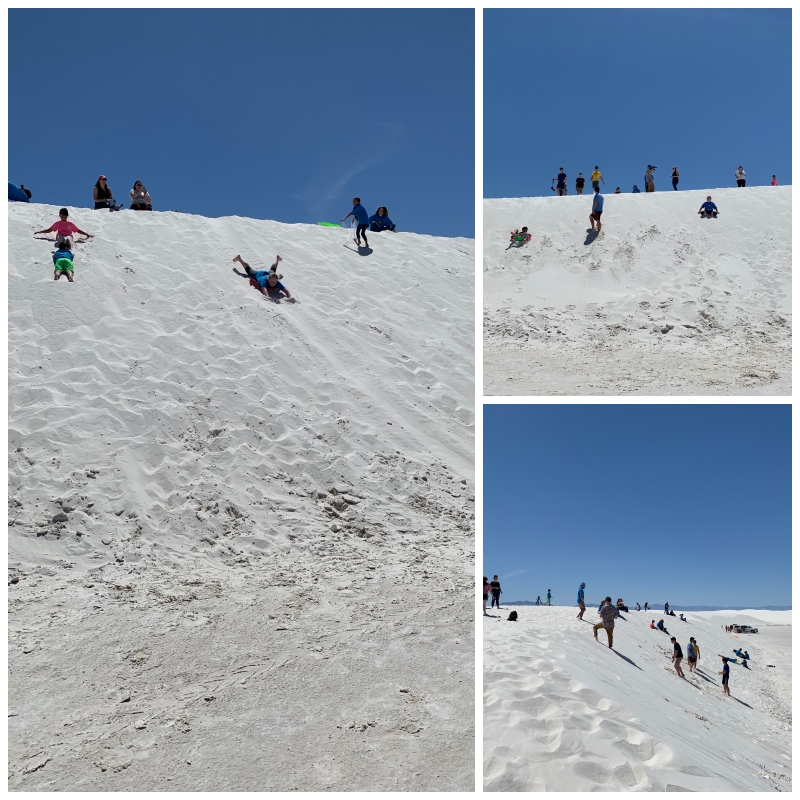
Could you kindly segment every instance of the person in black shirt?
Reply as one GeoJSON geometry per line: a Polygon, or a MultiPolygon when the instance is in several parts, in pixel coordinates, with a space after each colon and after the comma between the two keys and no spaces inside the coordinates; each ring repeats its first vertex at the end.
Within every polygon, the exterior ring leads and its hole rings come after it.
{"type": "Polygon", "coordinates": [[[576,190],[578,195],[582,195],[583,189],[585,185],[585,180],[582,175],[582,173],[578,173],[580,174],[576,180],[576,190]]]}
{"type": "Polygon", "coordinates": [[[685,676],[681,668],[681,662],[683,658],[683,653],[680,645],[677,641],[676,637],[671,637],[671,641],[673,644],[673,654],[672,658],[677,674],[684,679],[685,676]]]}
{"type": "Polygon", "coordinates": [[[500,608],[500,595],[502,592],[499,581],[497,575],[494,575],[493,580],[490,584],[491,588],[492,598],[491,607],[494,608],[495,604],[499,610],[500,608]]]}

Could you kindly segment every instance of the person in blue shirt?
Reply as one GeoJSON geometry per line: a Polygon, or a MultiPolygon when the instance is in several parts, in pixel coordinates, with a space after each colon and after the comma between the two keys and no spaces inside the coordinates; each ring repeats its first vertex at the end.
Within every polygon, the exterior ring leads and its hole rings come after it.
{"type": "Polygon", "coordinates": [[[66,241],[60,242],[57,249],[53,256],[53,261],[55,270],[54,275],[54,280],[59,280],[63,273],[69,282],[74,282],[73,255],[66,241]]]}
{"type": "Polygon", "coordinates": [[[726,695],[730,696],[730,690],[729,692],[728,682],[730,670],[728,660],[725,656],[721,656],[723,663],[723,670],[717,674],[722,675],[722,679],[723,691],[726,695]]]}
{"type": "Polygon", "coordinates": [[[597,223],[597,227],[596,229],[599,233],[601,229],[601,224],[600,220],[603,210],[604,199],[600,192],[599,186],[594,188],[594,195],[592,207],[592,211],[590,215],[591,230],[595,230],[595,220],[597,223]]]}
{"type": "Polygon", "coordinates": [[[354,240],[357,246],[361,247],[361,237],[363,236],[365,247],[369,247],[366,235],[366,231],[369,224],[369,216],[359,197],[355,197],[353,200],[354,209],[340,221],[344,221],[351,216],[355,217],[357,221],[356,236],[354,240]]]}
{"type": "Polygon", "coordinates": [[[376,211],[376,213],[369,218],[370,228],[368,229],[372,232],[379,232],[386,230],[395,231],[396,226],[389,217],[387,208],[385,206],[381,206],[376,211]]]}
{"type": "Polygon", "coordinates": [[[701,215],[701,218],[713,217],[716,218],[719,213],[715,204],[711,200],[711,196],[707,196],[707,201],[701,205],[701,209],[697,212],[701,215]]]}
{"type": "Polygon", "coordinates": [[[584,581],[580,586],[578,590],[577,598],[577,602],[580,610],[578,616],[577,614],[577,619],[583,619],[583,615],[586,609],[584,595],[584,591],[586,585],[584,581]]]}
{"type": "Polygon", "coordinates": [[[233,259],[233,263],[238,262],[243,266],[252,286],[260,291],[263,295],[275,300],[281,299],[284,296],[289,299],[293,299],[289,291],[280,281],[283,276],[277,274],[277,267],[282,258],[278,254],[275,261],[269,271],[263,270],[256,271],[251,268],[250,265],[243,261],[239,254],[233,259]]]}
{"type": "Polygon", "coordinates": [[[632,191],[632,193],[640,193],[640,191],[637,185],[634,185],[632,191]]]}

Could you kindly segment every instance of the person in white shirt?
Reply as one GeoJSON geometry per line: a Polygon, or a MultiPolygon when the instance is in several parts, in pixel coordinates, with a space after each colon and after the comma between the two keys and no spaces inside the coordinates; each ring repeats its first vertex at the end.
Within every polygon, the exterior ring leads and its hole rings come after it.
{"type": "Polygon", "coordinates": [[[738,169],[734,174],[737,182],[737,187],[745,187],[746,183],[746,174],[741,165],[738,169]]]}

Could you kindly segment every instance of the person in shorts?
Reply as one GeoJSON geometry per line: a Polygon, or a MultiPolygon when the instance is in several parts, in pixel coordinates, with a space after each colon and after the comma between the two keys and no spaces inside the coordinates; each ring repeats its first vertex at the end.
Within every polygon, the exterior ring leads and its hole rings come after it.
{"type": "Polygon", "coordinates": [[[287,288],[279,281],[283,276],[277,274],[277,267],[282,258],[278,254],[275,261],[269,271],[263,270],[254,270],[244,261],[239,254],[232,260],[241,264],[245,270],[246,274],[250,279],[250,284],[264,295],[276,300],[285,295],[286,298],[293,299],[287,288]]]}
{"type": "Polygon", "coordinates": [[[599,184],[601,180],[604,184],[605,183],[601,173],[598,166],[596,165],[592,174],[591,179],[592,185],[594,189],[599,189],[599,184]]]}
{"type": "Polygon", "coordinates": [[[580,611],[576,618],[578,619],[582,619],[586,609],[585,603],[584,592],[586,584],[585,582],[580,585],[577,595],[577,601],[580,611]]]}
{"type": "Polygon", "coordinates": [[[611,596],[605,598],[598,612],[601,617],[601,621],[593,626],[593,634],[595,639],[599,641],[598,636],[598,630],[602,628],[605,629],[607,635],[609,648],[613,647],[614,622],[616,614],[616,610],[612,603],[611,596]]]}
{"type": "Polygon", "coordinates": [[[585,184],[585,180],[582,175],[582,173],[578,173],[580,174],[576,180],[576,191],[578,195],[582,195],[585,184]]]}
{"type": "Polygon", "coordinates": [[[723,691],[726,695],[730,696],[729,686],[728,683],[730,670],[728,660],[725,656],[721,656],[723,663],[723,667],[722,671],[718,673],[722,676],[722,681],[723,691]]]}
{"type": "Polygon", "coordinates": [[[556,187],[558,196],[567,196],[567,176],[562,166],[559,171],[558,175],[556,179],[557,181],[556,187]]]}
{"type": "Polygon", "coordinates": [[[599,233],[601,229],[601,221],[600,221],[603,209],[604,199],[600,192],[599,186],[595,186],[594,190],[595,194],[593,199],[592,210],[590,217],[591,230],[595,230],[595,222],[597,222],[597,227],[596,229],[599,233]]]}
{"type": "Polygon", "coordinates": [[[69,282],[74,282],[73,254],[68,244],[65,242],[59,245],[53,256],[54,270],[54,280],[59,280],[62,274],[65,274],[69,282]]]}
{"type": "Polygon", "coordinates": [[[680,677],[685,678],[684,674],[681,667],[681,663],[683,658],[683,654],[682,649],[676,638],[673,636],[670,640],[673,644],[673,651],[672,660],[677,673],[680,677]]]}
{"type": "Polygon", "coordinates": [[[361,239],[363,235],[364,247],[369,247],[366,234],[369,223],[369,217],[368,213],[362,204],[358,196],[353,199],[353,210],[341,220],[343,222],[351,216],[355,217],[357,222],[355,242],[359,248],[361,245],[361,239]]]}
{"type": "Polygon", "coordinates": [[[687,645],[687,656],[688,668],[690,672],[694,671],[697,659],[695,647],[693,642],[691,639],[687,645]]]}

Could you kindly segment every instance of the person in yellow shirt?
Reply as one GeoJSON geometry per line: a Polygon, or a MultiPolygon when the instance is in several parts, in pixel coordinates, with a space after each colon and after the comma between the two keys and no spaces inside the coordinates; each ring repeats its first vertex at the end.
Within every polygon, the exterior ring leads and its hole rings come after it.
{"type": "Polygon", "coordinates": [[[594,170],[591,176],[591,180],[593,188],[599,188],[600,181],[605,183],[602,177],[602,173],[599,171],[599,167],[595,166],[594,170]]]}

